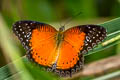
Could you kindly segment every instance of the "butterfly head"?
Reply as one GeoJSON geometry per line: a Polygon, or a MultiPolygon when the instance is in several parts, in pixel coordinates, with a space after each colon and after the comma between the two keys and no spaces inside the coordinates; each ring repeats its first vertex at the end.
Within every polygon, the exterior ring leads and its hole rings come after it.
{"type": "Polygon", "coordinates": [[[63,32],[65,30],[65,26],[62,26],[59,28],[59,32],[63,32]]]}

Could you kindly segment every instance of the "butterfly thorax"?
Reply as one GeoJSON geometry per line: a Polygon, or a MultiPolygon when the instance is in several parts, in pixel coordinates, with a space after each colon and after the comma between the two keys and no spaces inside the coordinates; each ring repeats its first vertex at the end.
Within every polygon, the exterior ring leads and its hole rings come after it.
{"type": "Polygon", "coordinates": [[[61,31],[59,30],[56,36],[56,42],[57,40],[56,44],[57,42],[57,48],[63,40],[64,38],[63,31],[61,31]]]}
{"type": "Polygon", "coordinates": [[[57,46],[59,46],[61,42],[64,38],[63,32],[65,29],[64,25],[63,27],[62,25],[59,29],[59,30],[56,36],[57,46]]]}

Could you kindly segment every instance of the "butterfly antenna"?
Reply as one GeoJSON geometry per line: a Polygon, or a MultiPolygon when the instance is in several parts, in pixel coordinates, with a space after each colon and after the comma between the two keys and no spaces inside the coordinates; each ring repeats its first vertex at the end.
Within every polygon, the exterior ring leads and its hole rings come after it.
{"type": "Polygon", "coordinates": [[[67,20],[63,26],[67,25],[67,24],[73,20],[75,18],[81,14],[83,13],[81,12],[80,12],[75,15],[67,19],[67,20]]]}

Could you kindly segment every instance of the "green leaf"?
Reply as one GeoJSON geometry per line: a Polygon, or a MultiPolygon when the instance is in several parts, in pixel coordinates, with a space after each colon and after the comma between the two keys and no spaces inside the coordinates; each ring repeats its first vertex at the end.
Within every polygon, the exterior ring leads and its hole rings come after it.
{"type": "Polygon", "coordinates": [[[105,22],[101,24],[100,25],[105,27],[107,30],[108,35],[109,34],[117,31],[120,31],[120,17],[118,18],[116,18],[109,21],[105,22]]]}
{"type": "MultiPolygon", "coordinates": [[[[112,78],[115,78],[120,76],[120,70],[94,79],[94,80],[112,80],[112,78]]],[[[114,80],[114,79],[113,79],[114,80]]]]}
{"type": "Polygon", "coordinates": [[[12,75],[9,69],[8,65],[5,66],[0,68],[0,80],[3,80],[7,78],[12,75]]]}

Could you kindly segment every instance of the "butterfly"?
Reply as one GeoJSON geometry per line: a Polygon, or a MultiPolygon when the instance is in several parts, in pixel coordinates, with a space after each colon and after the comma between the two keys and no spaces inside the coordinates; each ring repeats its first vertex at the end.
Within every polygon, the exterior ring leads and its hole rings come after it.
{"type": "Polygon", "coordinates": [[[48,71],[54,72],[59,75],[64,77],[65,76],[70,76],[75,73],[79,71],[83,68],[84,60],[84,54],[85,54],[99,43],[105,39],[107,33],[105,28],[101,26],[97,25],[80,25],[72,27],[66,30],[64,26],[60,27],[59,30],[57,30],[53,27],[51,25],[39,22],[33,21],[29,21],[26,20],[22,21],[17,21],[17,22],[13,24],[13,31],[17,37],[18,37],[22,44],[25,49],[27,50],[26,55],[28,59],[47,68],[45,69],[48,71]]]}

